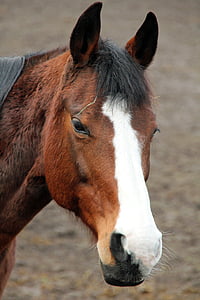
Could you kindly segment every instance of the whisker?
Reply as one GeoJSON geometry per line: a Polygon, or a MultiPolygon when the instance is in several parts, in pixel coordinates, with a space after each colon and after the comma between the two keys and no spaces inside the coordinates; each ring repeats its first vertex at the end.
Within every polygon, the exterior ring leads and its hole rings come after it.
{"type": "Polygon", "coordinates": [[[162,231],[162,234],[164,237],[169,236],[173,236],[174,234],[174,232],[170,231],[162,231]]]}

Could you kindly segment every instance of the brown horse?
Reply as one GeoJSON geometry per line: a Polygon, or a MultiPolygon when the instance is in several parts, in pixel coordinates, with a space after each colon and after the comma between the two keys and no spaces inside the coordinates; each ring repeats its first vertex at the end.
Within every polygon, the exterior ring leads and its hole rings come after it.
{"type": "Polygon", "coordinates": [[[145,70],[151,62],[157,48],[158,26],[155,15],[150,12],[134,37],[128,41],[124,49],[120,49],[111,42],[100,40],[100,19],[101,3],[94,3],[80,17],[71,35],[69,51],[65,48],[26,57],[24,68],[5,100],[0,116],[0,291],[1,295],[14,263],[15,237],[34,216],[53,199],[62,207],[73,212],[90,228],[96,238],[98,251],[105,280],[109,284],[121,286],[132,286],[141,283],[150,273],[161,257],[162,247],[161,233],[156,226],[151,212],[149,198],[145,182],[149,173],[149,157],[151,140],[157,129],[154,112],[152,112],[150,91],[145,78],[145,70]]]}

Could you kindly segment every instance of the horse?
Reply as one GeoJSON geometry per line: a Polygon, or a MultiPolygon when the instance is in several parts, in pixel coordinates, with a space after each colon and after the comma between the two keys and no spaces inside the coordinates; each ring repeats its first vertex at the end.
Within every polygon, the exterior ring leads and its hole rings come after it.
{"type": "Polygon", "coordinates": [[[53,200],[66,210],[73,212],[92,232],[96,240],[100,263],[105,281],[109,284],[117,286],[134,286],[143,282],[149,275],[154,267],[160,260],[162,252],[162,235],[155,223],[151,210],[149,197],[146,184],[149,174],[150,162],[150,144],[158,129],[155,115],[152,108],[152,94],[147,80],[145,71],[152,61],[157,48],[158,32],[158,23],[155,14],[150,11],[136,33],[126,44],[124,48],[120,48],[111,41],[101,39],[100,34],[101,22],[100,17],[102,2],[96,2],[84,11],[79,18],[71,34],[69,46],[42,53],[37,53],[25,56],[24,66],[5,99],[0,112],[0,285],[0,294],[2,294],[14,264],[15,243],[17,234],[47,205],[53,200]]]}

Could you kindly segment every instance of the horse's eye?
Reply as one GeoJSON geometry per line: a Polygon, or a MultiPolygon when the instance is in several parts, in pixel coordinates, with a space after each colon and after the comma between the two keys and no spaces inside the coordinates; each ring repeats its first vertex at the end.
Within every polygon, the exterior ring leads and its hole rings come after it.
{"type": "Polygon", "coordinates": [[[74,131],[80,134],[84,134],[89,136],[90,134],[89,130],[82,124],[80,120],[76,118],[72,118],[72,124],[74,131]]]}
{"type": "Polygon", "coordinates": [[[158,131],[160,134],[160,129],[159,128],[155,128],[152,134],[152,136],[156,136],[155,135],[158,131]]]}

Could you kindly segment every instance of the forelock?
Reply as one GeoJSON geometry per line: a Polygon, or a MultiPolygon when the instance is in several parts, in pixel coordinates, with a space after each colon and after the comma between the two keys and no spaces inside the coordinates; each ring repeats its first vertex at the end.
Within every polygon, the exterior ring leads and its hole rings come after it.
{"type": "Polygon", "coordinates": [[[122,49],[113,44],[111,41],[100,41],[97,56],[94,63],[95,70],[96,70],[98,79],[97,90],[97,94],[105,97],[110,96],[111,101],[113,104],[117,101],[121,103],[126,109],[130,109],[134,106],[141,106],[149,101],[149,88],[147,84],[146,80],[144,76],[144,71],[140,65],[136,63],[125,49],[122,49]]]}

